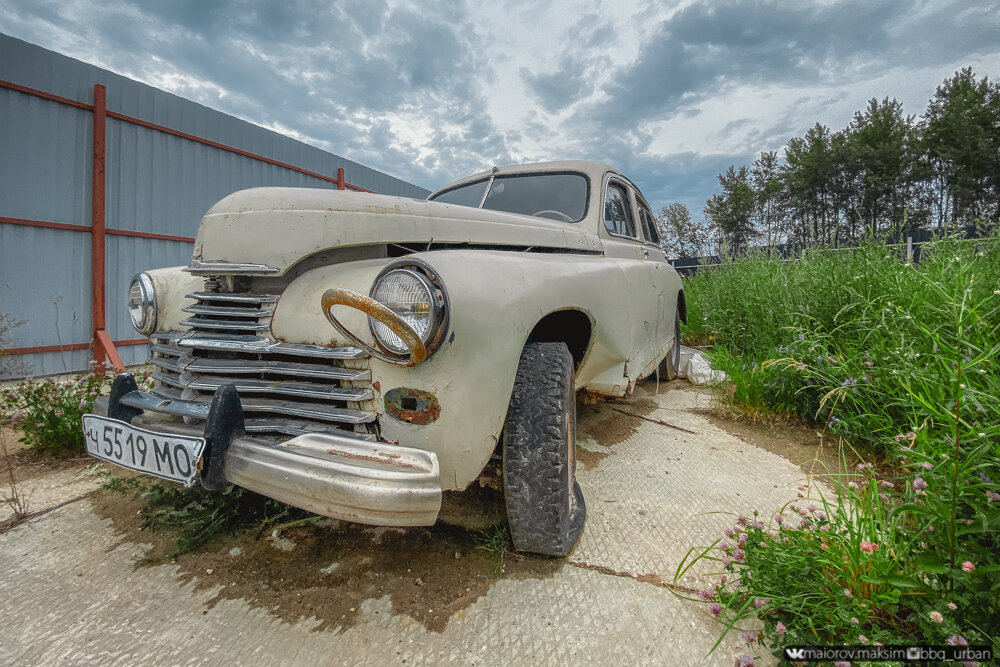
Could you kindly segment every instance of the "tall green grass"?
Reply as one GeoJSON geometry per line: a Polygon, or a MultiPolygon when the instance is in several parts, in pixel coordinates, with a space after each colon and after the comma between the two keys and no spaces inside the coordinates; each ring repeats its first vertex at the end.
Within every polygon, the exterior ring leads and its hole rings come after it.
{"type": "Polygon", "coordinates": [[[885,452],[901,426],[937,429],[950,424],[948,405],[959,400],[966,409],[965,425],[1000,423],[1000,365],[1000,234],[974,242],[946,240],[924,247],[922,261],[915,266],[900,262],[894,250],[871,242],[854,251],[815,252],[802,261],[787,262],[768,254],[737,259],[700,272],[685,284],[689,316],[688,337],[713,342],[712,364],[726,372],[736,385],[735,399],[747,404],[800,414],[877,451],[885,452]]]}
{"type": "Polygon", "coordinates": [[[823,522],[812,520],[815,506],[792,532],[786,522],[777,533],[742,523],[731,529],[750,536],[735,562],[731,544],[720,558],[728,572],[740,574],[741,588],[722,585],[710,591],[714,613],[731,627],[747,615],[760,615],[766,629],[758,640],[773,647],[790,639],[840,641],[915,639],[931,643],[978,641],[1000,646],[1000,320],[1000,232],[973,242],[946,239],[924,247],[919,265],[901,262],[895,251],[872,242],[852,251],[817,252],[792,262],[764,254],[724,262],[722,266],[702,270],[686,284],[689,321],[686,336],[710,343],[713,366],[726,372],[729,380],[719,395],[741,408],[797,413],[840,435],[865,457],[882,459],[885,466],[837,489],[836,499],[822,499],[823,522]],[[795,572],[815,574],[813,585],[773,587],[795,572]],[[759,612],[751,602],[768,598],[767,613],[759,612]],[[822,588],[819,581],[856,582],[822,588]]]}

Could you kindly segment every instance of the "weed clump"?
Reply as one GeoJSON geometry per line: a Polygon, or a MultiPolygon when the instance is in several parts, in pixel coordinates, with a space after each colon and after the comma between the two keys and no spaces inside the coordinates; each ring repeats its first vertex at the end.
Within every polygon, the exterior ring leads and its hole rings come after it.
{"type": "Polygon", "coordinates": [[[505,560],[509,545],[508,529],[506,522],[500,522],[483,531],[478,533],[475,539],[476,549],[480,550],[491,564],[490,573],[492,577],[500,577],[504,570],[505,560]]]}
{"type": "Polygon", "coordinates": [[[145,478],[124,478],[108,474],[102,485],[103,489],[118,493],[137,495],[143,501],[139,511],[144,529],[168,532],[175,544],[166,557],[171,558],[196,550],[218,538],[255,528],[261,533],[270,526],[282,521],[300,523],[313,519],[315,515],[236,486],[231,486],[221,492],[209,492],[196,485],[188,488],[172,483],[150,482],[145,478]]]}

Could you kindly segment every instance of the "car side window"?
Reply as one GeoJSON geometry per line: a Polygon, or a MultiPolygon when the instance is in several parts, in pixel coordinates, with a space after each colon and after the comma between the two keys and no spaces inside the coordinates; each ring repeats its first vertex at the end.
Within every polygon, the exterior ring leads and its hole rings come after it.
{"type": "Polygon", "coordinates": [[[648,208],[640,202],[639,207],[639,215],[646,241],[659,246],[660,240],[654,218],[648,208]]]}
{"type": "Polygon", "coordinates": [[[628,196],[624,187],[614,183],[608,183],[604,205],[604,223],[607,230],[613,234],[636,238],[636,228],[631,215],[628,196]]]}

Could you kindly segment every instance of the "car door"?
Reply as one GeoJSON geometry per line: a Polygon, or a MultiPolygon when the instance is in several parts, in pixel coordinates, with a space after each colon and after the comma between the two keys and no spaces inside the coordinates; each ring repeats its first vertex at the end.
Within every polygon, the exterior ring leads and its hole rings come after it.
{"type": "Polygon", "coordinates": [[[644,239],[644,256],[653,268],[654,288],[658,305],[657,328],[657,339],[662,346],[672,339],[675,333],[674,320],[676,316],[677,300],[676,288],[672,288],[675,282],[672,278],[674,271],[667,260],[659,236],[655,220],[649,207],[640,193],[636,189],[635,194],[637,212],[644,239]]]}
{"type": "Polygon", "coordinates": [[[650,250],[646,246],[640,231],[640,223],[635,207],[633,188],[630,183],[611,173],[604,183],[602,240],[606,256],[617,259],[626,279],[627,294],[622,295],[626,307],[622,313],[629,318],[629,337],[627,353],[628,362],[623,372],[630,382],[645,374],[652,372],[650,365],[661,346],[658,339],[660,323],[660,300],[657,296],[657,262],[649,260],[650,250]]]}
{"type": "Polygon", "coordinates": [[[640,193],[636,189],[635,193],[636,207],[641,229],[643,233],[644,247],[645,251],[644,256],[652,261],[662,263],[666,263],[666,258],[665,253],[662,247],[655,220],[649,207],[640,193]]]}

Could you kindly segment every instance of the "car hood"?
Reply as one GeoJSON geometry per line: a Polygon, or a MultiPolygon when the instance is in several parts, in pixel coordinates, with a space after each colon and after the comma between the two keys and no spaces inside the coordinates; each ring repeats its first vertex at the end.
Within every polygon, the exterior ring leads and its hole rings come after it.
{"type": "Polygon", "coordinates": [[[583,230],[582,223],[565,223],[534,217],[401,197],[358,192],[301,188],[255,188],[234,193],[217,203],[204,216],[195,243],[193,267],[197,262],[246,263],[261,264],[282,273],[302,258],[325,249],[387,243],[450,243],[554,248],[580,252],[601,252],[603,247],[598,237],[583,230]]]}

